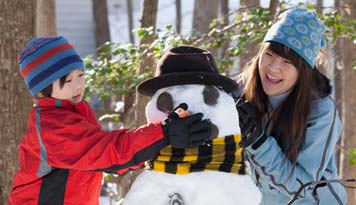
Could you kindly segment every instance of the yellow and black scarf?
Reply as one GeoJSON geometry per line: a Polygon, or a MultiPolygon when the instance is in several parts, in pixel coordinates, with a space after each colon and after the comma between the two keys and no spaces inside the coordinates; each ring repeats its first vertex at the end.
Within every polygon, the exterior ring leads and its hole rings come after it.
{"type": "Polygon", "coordinates": [[[174,148],[170,145],[160,151],[160,153],[156,159],[148,162],[149,168],[153,170],[163,172],[175,174],[185,174],[193,172],[209,170],[212,171],[218,171],[235,173],[240,174],[245,174],[245,168],[242,155],[242,148],[240,148],[238,144],[241,138],[240,134],[239,134],[216,138],[201,146],[193,148],[179,149],[174,148]]]}

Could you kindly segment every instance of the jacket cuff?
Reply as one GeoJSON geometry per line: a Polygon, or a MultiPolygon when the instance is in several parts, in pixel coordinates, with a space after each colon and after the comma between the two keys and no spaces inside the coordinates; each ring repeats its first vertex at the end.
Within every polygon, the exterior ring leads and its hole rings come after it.
{"type": "Polygon", "coordinates": [[[251,146],[253,150],[256,150],[257,149],[266,141],[267,137],[264,131],[261,133],[261,134],[254,143],[253,142],[251,146]]]}

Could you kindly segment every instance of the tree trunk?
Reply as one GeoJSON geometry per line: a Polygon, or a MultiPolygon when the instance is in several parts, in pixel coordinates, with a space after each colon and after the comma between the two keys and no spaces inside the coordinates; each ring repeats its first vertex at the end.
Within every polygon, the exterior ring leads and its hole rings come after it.
{"type": "MultiPolygon", "coordinates": [[[[356,58],[354,52],[353,52],[356,48],[353,44],[352,40],[344,38],[340,38],[337,42],[337,51],[339,55],[338,64],[340,69],[336,69],[336,80],[335,84],[336,90],[336,96],[339,112],[344,128],[343,134],[341,140],[341,145],[347,148],[356,148],[356,130],[354,122],[356,115],[356,99],[349,96],[356,96],[356,89],[351,89],[356,87],[356,70],[351,67],[356,58]]],[[[356,178],[356,166],[351,166],[348,161],[347,153],[341,151],[340,156],[340,173],[342,178],[356,178]]],[[[356,18],[356,7],[351,0],[341,0],[338,2],[341,7],[339,8],[340,13],[343,17],[356,18]],[[347,8],[346,10],[340,8],[347,8]]],[[[348,204],[356,204],[356,189],[347,189],[348,199],[348,204]]]]}
{"type": "MultiPolygon", "coordinates": [[[[245,48],[246,51],[242,53],[239,57],[240,72],[246,66],[257,53],[258,52],[258,48],[256,44],[254,43],[250,43],[245,46],[246,50],[245,48]]],[[[248,7],[257,7],[260,5],[259,0],[241,0],[240,3],[242,5],[248,7]]]]}
{"type": "Polygon", "coordinates": [[[220,4],[220,8],[221,16],[223,17],[223,21],[224,25],[227,25],[229,22],[229,16],[228,18],[229,12],[229,0],[221,0],[220,4]]]}
{"type": "Polygon", "coordinates": [[[260,5],[260,1],[258,0],[240,0],[240,4],[241,6],[252,7],[258,6],[260,5]]]}
{"type": "Polygon", "coordinates": [[[270,12],[273,17],[275,16],[277,9],[277,8],[279,4],[279,0],[270,0],[269,9],[270,12]]]}
{"type": "MultiPolygon", "coordinates": [[[[340,81],[335,83],[336,91],[336,97],[338,106],[339,114],[343,123],[344,128],[341,140],[341,146],[348,148],[356,148],[356,130],[354,125],[354,121],[356,113],[356,100],[349,96],[356,96],[356,90],[351,88],[356,88],[356,70],[352,68],[352,63],[356,60],[349,56],[350,53],[356,49],[351,40],[344,38],[340,38],[337,42],[337,47],[340,57],[339,62],[342,66],[341,70],[337,72],[335,80],[340,81]]],[[[356,165],[352,166],[349,164],[347,152],[346,154],[343,150],[340,154],[339,170],[342,178],[356,178],[356,165]]],[[[348,197],[348,204],[356,204],[356,191],[353,189],[347,189],[348,197]]]]}
{"type": "Polygon", "coordinates": [[[110,35],[108,19],[107,2],[106,0],[92,0],[92,4],[94,20],[95,39],[97,48],[101,45],[108,41],[110,41],[110,35]]]}
{"type": "MultiPolygon", "coordinates": [[[[143,7],[142,14],[140,22],[141,22],[141,28],[153,27],[153,31],[155,31],[158,5],[158,0],[144,0],[143,3],[143,7]]],[[[143,124],[146,124],[145,109],[147,103],[149,99],[148,97],[142,95],[137,92],[136,92],[135,115],[135,126],[139,126],[143,124]]],[[[153,69],[155,64],[153,56],[150,56],[144,55],[140,65],[138,73],[139,71],[140,75],[144,70],[144,69],[148,67],[153,69]]],[[[140,45],[148,45],[154,41],[152,34],[145,39],[143,39],[140,43],[140,45]]],[[[141,48],[144,50],[140,51],[143,53],[145,49],[150,49],[148,48],[141,48]]]]}
{"type": "Polygon", "coordinates": [[[37,0],[36,13],[36,20],[35,25],[36,31],[35,31],[37,36],[43,36],[47,35],[54,36],[56,35],[56,27],[55,4],[55,0],[37,0]]]}
{"type": "MultiPolygon", "coordinates": [[[[124,111],[121,115],[121,121],[122,121],[125,128],[130,129],[134,127],[135,114],[133,104],[134,106],[135,98],[136,94],[135,91],[131,91],[125,96],[126,95],[121,96],[121,99],[124,103],[124,111]]],[[[129,39],[131,44],[135,44],[135,40],[133,30],[133,11],[132,0],[128,0],[126,1],[128,17],[129,33],[129,39]]]]}
{"type": "Polygon", "coordinates": [[[36,35],[55,35],[54,8],[54,1],[37,0],[30,0],[26,1],[18,0],[2,0],[0,3],[0,92],[1,97],[0,100],[0,143],[1,147],[0,152],[0,204],[7,205],[7,196],[11,190],[13,177],[18,167],[18,143],[28,127],[27,122],[29,111],[32,105],[32,98],[24,83],[24,81],[19,72],[18,60],[18,55],[30,39],[36,35]]]}
{"type": "Polygon", "coordinates": [[[217,18],[218,6],[219,1],[217,0],[209,0],[211,1],[203,0],[195,0],[194,10],[193,17],[193,32],[198,33],[196,34],[201,34],[205,33],[209,31],[209,26],[212,20],[216,18],[217,18]]]}
{"type": "Polygon", "coordinates": [[[182,21],[181,12],[181,0],[176,0],[176,31],[177,33],[181,33],[181,19],[182,21]]]}
{"type": "MultiPolygon", "coordinates": [[[[135,104],[133,107],[128,104],[126,106],[127,100],[133,100],[129,95],[125,102],[125,109],[128,107],[128,110],[125,110],[125,120],[124,119],[125,128],[130,128],[139,126],[147,123],[145,115],[145,108],[149,98],[140,94],[136,90],[135,100],[135,104]],[[134,119],[131,117],[134,116],[134,119]]],[[[158,0],[143,0],[143,7],[141,19],[141,28],[145,28],[153,26],[155,31],[157,13],[158,5],[158,0]]],[[[143,170],[137,170],[127,173],[119,182],[120,184],[118,188],[118,192],[124,196],[137,176],[143,170]]],[[[150,56],[144,55],[138,70],[139,74],[143,73],[145,67],[154,68],[154,59],[150,56]]],[[[149,44],[153,42],[153,36],[149,36],[149,37],[145,39],[140,41],[140,45],[149,44]]],[[[141,52],[145,52],[144,51],[147,47],[145,48],[141,48],[141,52]]]]}
{"type": "Polygon", "coordinates": [[[322,14],[323,12],[323,0],[317,0],[316,9],[318,14],[322,14]]]}
{"type": "Polygon", "coordinates": [[[134,44],[135,42],[133,30],[133,15],[132,0],[128,0],[126,1],[127,3],[127,9],[128,17],[129,33],[129,37],[130,43],[134,44]]]}
{"type": "MultiPolygon", "coordinates": [[[[223,23],[222,27],[227,26],[225,25],[229,24],[229,0],[221,0],[220,3],[220,12],[223,19],[223,23]]],[[[227,41],[223,43],[219,52],[219,59],[223,59],[224,57],[224,55],[229,46],[229,43],[231,43],[227,41]]],[[[229,72],[227,69],[227,74],[229,77],[229,72]]]]}
{"type": "MultiPolygon", "coordinates": [[[[98,48],[105,43],[110,41],[110,32],[109,27],[108,16],[107,1],[105,0],[92,0],[92,8],[94,21],[94,25],[95,43],[96,48],[98,48]]],[[[111,111],[113,110],[112,103],[112,98],[110,95],[109,97],[102,101],[102,109],[110,112],[111,111]]],[[[101,110],[94,110],[95,114],[101,113],[101,110]]],[[[104,127],[107,125],[103,125],[104,127]]]]}
{"type": "MultiPolygon", "coordinates": [[[[193,17],[193,26],[192,31],[197,34],[200,35],[208,32],[209,30],[209,26],[212,21],[212,20],[217,18],[218,12],[219,0],[195,0],[194,10],[193,17]]],[[[217,58],[217,50],[212,48],[208,49],[214,57],[217,58]]]]}

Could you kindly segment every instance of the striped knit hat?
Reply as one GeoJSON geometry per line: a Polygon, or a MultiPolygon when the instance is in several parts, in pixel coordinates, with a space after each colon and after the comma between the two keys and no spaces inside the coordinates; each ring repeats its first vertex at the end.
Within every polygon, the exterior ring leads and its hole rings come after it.
{"type": "Polygon", "coordinates": [[[68,40],[61,36],[55,37],[45,36],[47,37],[36,37],[31,39],[20,55],[19,59],[20,71],[30,92],[33,96],[51,84],[58,79],[77,69],[84,69],[83,62],[79,55],[72,45],[68,41],[68,40]]]}

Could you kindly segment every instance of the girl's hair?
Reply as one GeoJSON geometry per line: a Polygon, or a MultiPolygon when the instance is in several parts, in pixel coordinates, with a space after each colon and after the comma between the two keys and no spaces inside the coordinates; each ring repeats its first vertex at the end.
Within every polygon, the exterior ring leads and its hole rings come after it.
{"type": "Polygon", "coordinates": [[[274,53],[286,59],[290,60],[292,64],[296,67],[299,74],[299,77],[290,94],[274,111],[271,117],[273,127],[270,134],[272,136],[276,139],[279,145],[286,154],[287,157],[292,161],[295,167],[298,154],[304,144],[306,128],[312,100],[319,98],[323,98],[330,94],[331,90],[328,79],[315,68],[312,70],[308,63],[295,52],[288,47],[275,42],[270,42],[262,45],[258,55],[255,58],[249,68],[250,72],[242,95],[247,100],[253,103],[257,108],[259,117],[262,117],[264,113],[268,113],[268,96],[264,93],[259,73],[258,63],[260,54],[266,49],[270,49],[274,53]]]}
{"type": "MultiPolygon", "coordinates": [[[[51,84],[45,88],[39,92],[42,93],[43,97],[51,97],[52,93],[53,86],[52,85],[54,84],[51,84]]],[[[66,75],[61,77],[60,80],[60,89],[62,89],[65,83],[66,79],[69,74],[66,75]]]]}

